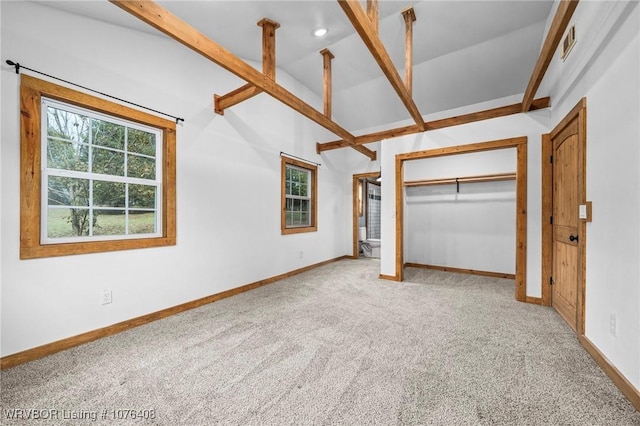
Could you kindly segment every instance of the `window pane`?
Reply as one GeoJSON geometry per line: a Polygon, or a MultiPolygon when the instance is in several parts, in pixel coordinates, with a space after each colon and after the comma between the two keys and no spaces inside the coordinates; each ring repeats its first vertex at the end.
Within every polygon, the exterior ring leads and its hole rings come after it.
{"type": "Polygon", "coordinates": [[[89,143],[89,127],[90,119],[85,116],[65,111],[49,106],[47,112],[48,136],[62,138],[71,141],[89,143]]]}
{"type": "Polygon", "coordinates": [[[122,235],[126,233],[125,224],[125,214],[124,210],[94,210],[93,231],[93,235],[122,235]]]}
{"type": "Polygon", "coordinates": [[[155,156],[156,151],[155,136],[154,134],[135,129],[128,128],[127,151],[132,152],[148,155],[151,156],[155,156]]]}
{"type": "Polygon", "coordinates": [[[129,234],[137,234],[152,233],[156,232],[155,226],[156,222],[156,212],[140,211],[136,211],[134,210],[129,212],[129,234]]]}
{"type": "Polygon", "coordinates": [[[155,180],[155,159],[146,158],[135,155],[128,155],[128,163],[127,176],[132,177],[155,180]]]}
{"type": "Polygon", "coordinates": [[[84,179],[53,176],[48,176],[48,205],[79,206],[89,206],[89,180],[84,179]]]}
{"type": "Polygon", "coordinates": [[[95,180],[93,184],[93,205],[101,207],[125,207],[125,184],[123,183],[102,181],[95,180]]]}
{"type": "Polygon", "coordinates": [[[129,184],[129,208],[156,208],[156,187],[152,186],[129,184]]]}
{"type": "Polygon", "coordinates": [[[47,146],[47,167],[75,171],[88,171],[88,145],[70,142],[49,138],[47,146]]]}
{"type": "Polygon", "coordinates": [[[286,225],[287,227],[291,227],[293,225],[292,216],[293,214],[289,211],[287,211],[286,214],[286,225]]]}
{"type": "Polygon", "coordinates": [[[47,212],[47,238],[54,238],[72,237],[83,236],[87,236],[89,232],[89,209],[77,209],[55,208],[48,207],[47,212]]]}
{"type": "Polygon", "coordinates": [[[310,214],[309,209],[310,205],[308,200],[301,200],[301,224],[306,225],[310,225],[310,214]]]}
{"type": "Polygon", "coordinates": [[[124,176],[124,153],[100,148],[93,148],[92,153],[93,156],[92,161],[92,171],[95,173],[119,176],[124,176]]]}
{"type": "Polygon", "coordinates": [[[95,119],[92,122],[93,144],[121,150],[124,150],[124,141],[125,127],[121,125],[95,119]]]}
{"type": "Polygon", "coordinates": [[[297,226],[301,224],[301,213],[299,212],[293,212],[292,215],[292,224],[295,226],[297,226]]]}

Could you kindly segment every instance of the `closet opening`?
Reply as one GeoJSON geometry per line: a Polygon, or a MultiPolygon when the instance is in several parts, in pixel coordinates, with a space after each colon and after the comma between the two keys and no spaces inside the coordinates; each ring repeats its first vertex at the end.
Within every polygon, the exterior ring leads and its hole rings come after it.
{"type": "Polygon", "coordinates": [[[515,300],[527,302],[526,291],[527,137],[508,139],[470,144],[397,155],[395,169],[396,245],[395,280],[403,281],[403,267],[417,264],[468,273],[484,273],[516,278],[515,300]],[[454,238],[441,235],[448,225],[454,228],[448,231],[454,238]],[[508,236],[501,238],[506,222],[510,228],[508,236]],[[426,260],[415,262],[422,255],[426,260]]]}

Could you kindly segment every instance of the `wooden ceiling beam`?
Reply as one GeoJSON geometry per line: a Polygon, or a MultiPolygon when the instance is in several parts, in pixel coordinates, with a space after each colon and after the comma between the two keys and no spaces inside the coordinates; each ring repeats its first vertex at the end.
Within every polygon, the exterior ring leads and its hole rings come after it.
{"type": "Polygon", "coordinates": [[[371,161],[375,161],[377,157],[377,152],[369,149],[362,145],[351,145],[350,147],[363,154],[370,158],[371,161]]]}
{"type": "MultiPolygon", "coordinates": [[[[376,142],[386,139],[428,131],[495,118],[521,113],[521,104],[517,103],[501,107],[495,108],[453,117],[426,122],[424,130],[417,125],[412,125],[361,135],[355,137],[355,144],[359,145],[376,142]]],[[[325,143],[318,143],[316,148],[318,152],[342,148],[350,145],[342,139],[325,143]]],[[[550,97],[545,97],[534,100],[531,105],[530,110],[542,109],[550,107],[550,97]]]]}
{"type": "MultiPolygon", "coordinates": [[[[468,114],[428,122],[426,126],[427,130],[433,130],[464,124],[496,118],[522,113],[518,107],[521,104],[512,104],[507,106],[490,109],[468,114]]],[[[534,100],[531,105],[529,110],[536,110],[550,107],[551,101],[550,97],[545,97],[534,100]]]]}
{"type": "Polygon", "coordinates": [[[376,30],[367,14],[358,0],[338,0],[338,2],[351,22],[354,28],[358,33],[378,64],[414,120],[418,126],[424,127],[424,122],[422,116],[407,89],[383,44],[376,30]]]}
{"type": "MultiPolygon", "coordinates": [[[[376,152],[362,146],[354,146],[355,137],[345,129],[287,90],[263,73],[258,71],[238,57],[153,1],[144,0],[140,1],[116,0],[108,0],[113,4],[215,63],[233,74],[246,81],[252,86],[266,93],[306,117],[345,140],[349,146],[372,159],[376,159],[376,152]]],[[[232,92],[237,97],[247,96],[248,88],[244,86],[232,92]]]]}
{"type": "Polygon", "coordinates": [[[367,15],[376,34],[380,33],[379,32],[379,9],[378,0],[367,0],[366,4],[367,8],[367,15]]]}
{"type": "Polygon", "coordinates": [[[220,95],[214,94],[214,111],[220,115],[224,115],[224,110],[238,104],[263,92],[260,88],[248,83],[235,90],[224,95],[220,95]]]}
{"type": "MultiPolygon", "coordinates": [[[[275,81],[276,66],[275,63],[275,30],[280,27],[280,23],[264,18],[256,24],[262,27],[262,54],[263,74],[275,81]]],[[[250,84],[246,84],[235,90],[224,95],[220,95],[214,94],[214,110],[217,114],[224,115],[224,110],[253,97],[263,92],[256,86],[250,84]]]]}
{"type": "Polygon", "coordinates": [[[257,25],[262,27],[262,54],[263,74],[275,81],[276,77],[276,52],[275,33],[276,29],[280,27],[280,24],[267,18],[264,18],[258,22],[257,25]]]}
{"type": "Polygon", "coordinates": [[[323,57],[323,91],[324,111],[324,115],[330,119],[332,115],[332,75],[331,60],[335,57],[329,50],[325,48],[319,52],[323,57]]]}
{"type": "Polygon", "coordinates": [[[524,95],[521,107],[521,112],[526,112],[530,110],[531,104],[541,83],[551,61],[573,14],[578,4],[579,0],[561,0],[556,11],[539,56],[530,79],[524,95]]]}
{"type": "Polygon", "coordinates": [[[401,12],[405,22],[405,84],[408,92],[412,97],[412,80],[413,58],[413,24],[416,20],[415,13],[413,7],[408,7],[401,12]]]}
{"type": "Polygon", "coordinates": [[[266,93],[318,124],[349,142],[353,143],[355,138],[352,134],[294,95],[265,75],[192,27],[153,1],[140,1],[108,0],[113,4],[155,28],[251,84],[260,88],[266,93]]]}

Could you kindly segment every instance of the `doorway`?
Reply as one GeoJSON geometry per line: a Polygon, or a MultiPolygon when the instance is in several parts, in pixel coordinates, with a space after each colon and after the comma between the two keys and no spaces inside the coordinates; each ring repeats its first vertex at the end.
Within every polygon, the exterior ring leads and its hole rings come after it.
{"type": "Polygon", "coordinates": [[[353,175],[353,223],[353,227],[352,231],[353,239],[353,251],[352,258],[358,258],[361,254],[369,254],[370,257],[379,257],[380,237],[381,186],[378,180],[380,177],[380,171],[353,175]],[[364,248],[362,242],[369,241],[364,248]],[[368,249],[368,253],[363,252],[368,249]]]}
{"type": "Polygon", "coordinates": [[[578,335],[584,335],[585,281],[586,255],[586,223],[589,219],[589,205],[586,200],[586,99],[583,98],[549,134],[543,136],[542,146],[543,152],[543,218],[549,218],[543,227],[542,269],[543,277],[543,304],[553,307],[578,335]]]}

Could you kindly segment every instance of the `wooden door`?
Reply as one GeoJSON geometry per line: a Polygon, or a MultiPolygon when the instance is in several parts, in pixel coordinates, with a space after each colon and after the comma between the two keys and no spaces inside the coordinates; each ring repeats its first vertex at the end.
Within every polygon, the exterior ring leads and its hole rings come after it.
{"type": "Polygon", "coordinates": [[[552,139],[553,151],[553,179],[552,252],[553,258],[552,269],[552,305],[576,332],[578,327],[577,312],[579,289],[579,244],[580,234],[579,207],[580,149],[578,131],[578,118],[576,117],[557,135],[552,139]]]}

